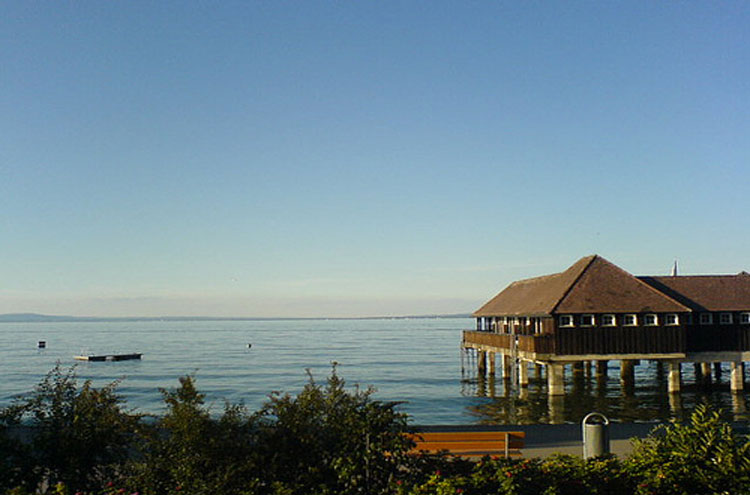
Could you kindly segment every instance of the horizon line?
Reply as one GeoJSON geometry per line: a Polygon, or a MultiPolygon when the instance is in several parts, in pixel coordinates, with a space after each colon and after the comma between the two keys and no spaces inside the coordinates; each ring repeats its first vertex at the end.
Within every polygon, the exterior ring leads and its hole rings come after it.
{"type": "Polygon", "coordinates": [[[85,321],[207,321],[271,321],[294,320],[353,320],[386,319],[453,318],[472,317],[471,312],[465,313],[432,314],[400,315],[358,316],[272,316],[268,317],[256,316],[88,316],[54,315],[35,313],[8,313],[0,314],[0,323],[18,323],[62,321],[66,322],[85,321]]]}

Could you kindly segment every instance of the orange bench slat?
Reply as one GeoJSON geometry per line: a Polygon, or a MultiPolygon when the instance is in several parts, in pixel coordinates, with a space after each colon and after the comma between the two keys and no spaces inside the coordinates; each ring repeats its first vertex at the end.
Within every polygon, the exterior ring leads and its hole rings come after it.
{"type": "Polygon", "coordinates": [[[469,457],[476,457],[486,455],[520,455],[519,449],[524,447],[525,432],[481,431],[473,431],[461,432],[453,431],[451,432],[426,432],[409,434],[409,436],[417,445],[410,451],[414,453],[421,451],[432,453],[446,451],[451,454],[469,457]]]}

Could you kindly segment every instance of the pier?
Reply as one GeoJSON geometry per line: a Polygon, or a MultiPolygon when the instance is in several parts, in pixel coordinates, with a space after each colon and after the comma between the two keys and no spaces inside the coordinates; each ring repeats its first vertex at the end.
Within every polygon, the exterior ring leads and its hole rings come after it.
{"type": "Polygon", "coordinates": [[[545,375],[547,392],[551,399],[565,394],[565,368],[569,368],[573,378],[606,378],[610,362],[619,361],[621,387],[626,394],[634,389],[634,368],[640,361],[655,361],[667,377],[667,393],[678,396],[683,385],[683,369],[692,365],[694,379],[701,384],[721,381],[723,368],[729,368],[729,388],[734,395],[744,393],[744,363],[750,361],[750,275],[745,272],[734,275],[635,277],[601,257],[594,255],[582,259],[563,272],[514,282],[474,313],[476,329],[462,331],[461,351],[472,355],[468,362],[476,363],[476,372],[483,377],[501,375],[502,380],[521,392],[529,384],[529,367],[533,366],[537,376],[545,375]]]}

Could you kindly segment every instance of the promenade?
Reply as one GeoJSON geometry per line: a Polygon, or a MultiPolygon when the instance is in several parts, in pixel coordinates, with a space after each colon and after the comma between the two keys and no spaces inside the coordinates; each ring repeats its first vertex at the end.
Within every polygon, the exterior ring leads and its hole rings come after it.
{"type": "MultiPolygon", "coordinates": [[[[540,457],[545,458],[555,454],[566,454],[583,456],[582,429],[580,424],[565,424],[559,425],[540,424],[536,425],[419,425],[425,431],[522,431],[526,433],[525,446],[522,450],[523,457],[528,458],[540,457]]],[[[628,455],[632,450],[631,438],[645,438],[659,423],[609,423],[610,452],[621,457],[628,455]]]]}

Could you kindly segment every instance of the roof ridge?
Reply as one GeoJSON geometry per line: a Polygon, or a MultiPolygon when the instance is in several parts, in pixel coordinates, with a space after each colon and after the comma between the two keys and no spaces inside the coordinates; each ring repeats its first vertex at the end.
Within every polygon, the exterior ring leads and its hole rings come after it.
{"type": "Polygon", "coordinates": [[[673,276],[669,275],[640,275],[635,278],[652,278],[656,279],[667,278],[679,278],[683,279],[688,278],[715,278],[719,277],[736,278],[736,277],[748,275],[748,273],[743,271],[736,274],[704,274],[682,275],[673,276]]]}
{"type": "MultiPolygon", "coordinates": [[[[554,314],[557,308],[567,296],[583,275],[590,267],[597,258],[601,258],[599,255],[595,254],[590,256],[590,259],[586,265],[575,278],[557,301],[550,310],[548,314],[554,314]]],[[[585,257],[579,260],[580,261],[586,258],[585,257]]]]}
{"type": "Polygon", "coordinates": [[[548,274],[514,281],[510,284],[512,285],[538,281],[540,280],[547,279],[560,276],[565,272],[559,272],[557,273],[548,274]]]}

